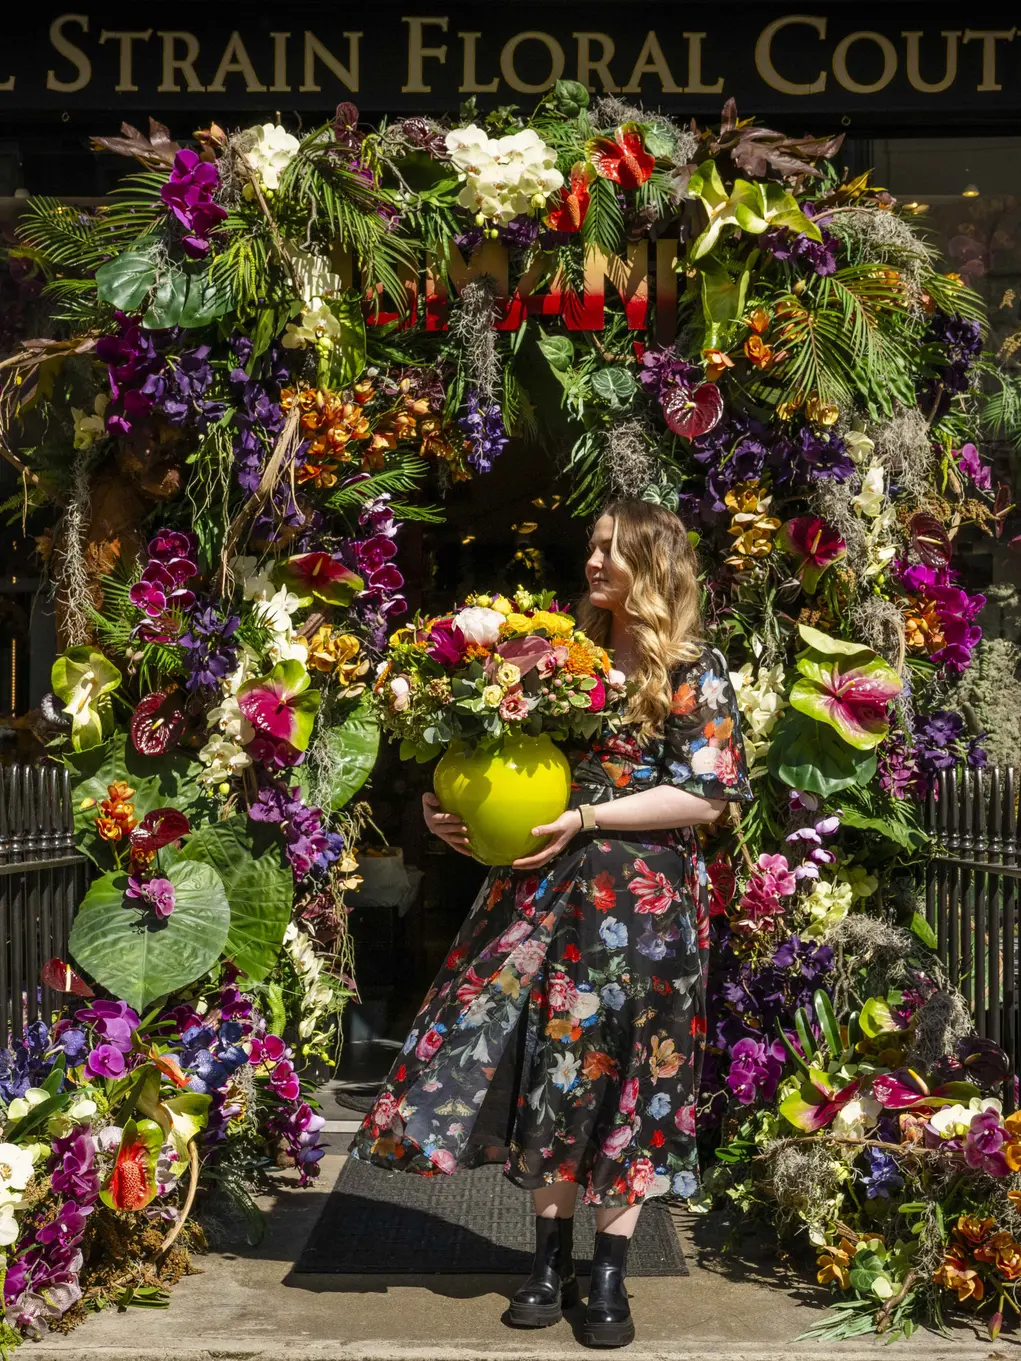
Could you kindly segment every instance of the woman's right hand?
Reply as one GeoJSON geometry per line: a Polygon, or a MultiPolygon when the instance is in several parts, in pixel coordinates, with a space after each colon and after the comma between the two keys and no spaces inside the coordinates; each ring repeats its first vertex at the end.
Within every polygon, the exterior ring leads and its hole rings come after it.
{"type": "Polygon", "coordinates": [[[444,812],[435,794],[427,792],[422,795],[423,814],[428,830],[441,839],[454,850],[471,858],[471,853],[466,826],[460,821],[457,815],[444,812]]]}

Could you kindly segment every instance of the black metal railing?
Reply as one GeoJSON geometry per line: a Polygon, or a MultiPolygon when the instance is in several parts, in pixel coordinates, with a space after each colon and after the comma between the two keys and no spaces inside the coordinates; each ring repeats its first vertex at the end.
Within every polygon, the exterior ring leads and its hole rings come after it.
{"type": "Polygon", "coordinates": [[[50,761],[37,765],[22,764],[0,765],[0,1043],[21,1037],[26,1024],[40,1017],[47,1020],[65,999],[41,983],[43,965],[54,956],[66,960],[70,927],[87,885],[87,860],[76,848],[68,772],[50,761]]]}
{"type": "Polygon", "coordinates": [[[942,771],[926,805],[926,826],[934,840],[934,855],[925,868],[925,914],[951,978],[969,1003],[978,1033],[1003,1045],[1017,1073],[1021,1056],[1018,998],[1018,959],[1019,893],[1021,889],[1021,846],[1018,823],[1018,773],[1013,767],[942,771]]]}

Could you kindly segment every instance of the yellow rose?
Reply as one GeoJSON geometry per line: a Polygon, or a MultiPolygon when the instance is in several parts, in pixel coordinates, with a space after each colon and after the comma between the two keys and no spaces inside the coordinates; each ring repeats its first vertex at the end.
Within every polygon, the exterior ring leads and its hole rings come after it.
{"type": "Polygon", "coordinates": [[[469,598],[470,603],[483,608],[488,608],[492,607],[492,598],[488,595],[477,595],[473,598],[469,598]]]}
{"type": "Polygon", "coordinates": [[[538,611],[531,617],[530,626],[532,630],[544,629],[550,634],[556,636],[567,636],[573,634],[575,622],[571,615],[554,613],[547,611],[538,611]]]}
{"type": "Polygon", "coordinates": [[[509,687],[517,684],[521,678],[520,668],[516,665],[512,663],[504,662],[497,668],[497,679],[502,686],[509,687]]]}
{"type": "Polygon", "coordinates": [[[503,595],[498,595],[492,601],[491,608],[507,616],[513,613],[513,603],[503,595]]]}
{"type": "Polygon", "coordinates": [[[503,689],[498,685],[490,685],[485,687],[482,693],[483,702],[489,707],[498,708],[503,696],[503,689]]]}
{"type": "Polygon", "coordinates": [[[505,629],[508,634],[516,632],[528,632],[534,627],[533,622],[527,616],[512,611],[506,617],[505,623],[501,628],[502,633],[505,629]]]}

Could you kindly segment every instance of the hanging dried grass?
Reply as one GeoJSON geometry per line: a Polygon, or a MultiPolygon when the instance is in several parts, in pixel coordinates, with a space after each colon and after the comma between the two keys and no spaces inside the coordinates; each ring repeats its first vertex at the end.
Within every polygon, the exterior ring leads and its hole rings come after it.
{"type": "Polygon", "coordinates": [[[916,503],[921,510],[931,504],[935,457],[930,438],[929,425],[918,408],[901,408],[888,420],[869,432],[875,446],[874,458],[916,503]]]}
{"type": "Polygon", "coordinates": [[[461,352],[461,360],[470,385],[476,389],[481,403],[488,406],[497,401],[502,382],[502,368],[497,347],[497,337],[493,328],[497,317],[498,284],[491,275],[485,274],[468,282],[461,291],[450,316],[449,334],[461,352]]]}
{"type": "Polygon", "coordinates": [[[90,448],[77,452],[73,467],[69,502],[53,536],[58,549],[54,552],[56,597],[61,621],[62,644],[68,648],[84,644],[91,639],[90,614],[93,604],[85,552],[86,539],[91,513],[91,471],[96,461],[96,449],[90,448]]]}
{"type": "Polygon", "coordinates": [[[840,1189],[840,1180],[835,1168],[832,1150],[823,1141],[779,1139],[767,1144],[762,1155],[765,1182],[774,1199],[782,1220],[802,1219],[810,1224],[823,1223],[827,1216],[827,1203],[832,1201],[840,1189]]]}
{"type": "Polygon", "coordinates": [[[616,424],[605,434],[604,459],[611,498],[641,498],[645,490],[657,480],[657,461],[642,421],[634,418],[616,424]]]}

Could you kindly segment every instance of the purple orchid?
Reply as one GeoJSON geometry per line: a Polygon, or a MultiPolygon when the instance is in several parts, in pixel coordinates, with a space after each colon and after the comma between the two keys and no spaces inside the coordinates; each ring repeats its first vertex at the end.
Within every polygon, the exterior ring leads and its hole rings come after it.
{"type": "Polygon", "coordinates": [[[977,489],[987,491],[991,490],[991,470],[988,465],[982,463],[977,447],[973,443],[969,442],[962,446],[957,456],[958,467],[971,478],[977,489]]]}
{"type": "Polygon", "coordinates": [[[88,1076],[95,1078],[116,1078],[122,1076],[126,1069],[124,1054],[120,1049],[109,1043],[97,1045],[91,1052],[86,1060],[85,1069],[88,1076]]]}
{"type": "Polygon", "coordinates": [[[227,217],[227,210],[212,200],[212,193],[219,185],[219,173],[215,163],[202,161],[196,152],[186,147],[177,153],[169,180],[161,188],[161,198],[187,232],[181,239],[182,248],[191,258],[200,259],[208,253],[210,246],[209,236],[212,230],[227,217]]]}
{"type": "Polygon", "coordinates": [[[173,913],[175,905],[175,889],[173,883],[167,878],[159,877],[143,880],[131,875],[124,895],[128,898],[142,901],[152,908],[157,918],[162,920],[168,918],[173,913]]]}
{"type": "Polygon", "coordinates": [[[133,1033],[138,1027],[140,1022],[138,1014],[126,1002],[95,999],[89,1007],[78,1010],[75,1015],[78,1020],[90,1025],[96,1034],[122,1052],[131,1050],[133,1033]]]}

